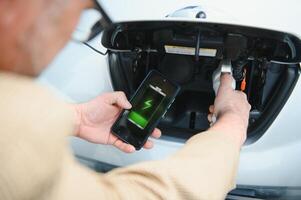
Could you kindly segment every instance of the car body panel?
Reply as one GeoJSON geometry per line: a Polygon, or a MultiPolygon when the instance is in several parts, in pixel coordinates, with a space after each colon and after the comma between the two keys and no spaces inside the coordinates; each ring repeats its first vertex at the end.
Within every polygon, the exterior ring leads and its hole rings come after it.
{"type": "MultiPolygon", "coordinates": [[[[301,82],[298,81],[287,102],[273,123],[258,141],[242,148],[236,184],[243,185],[275,186],[296,187],[301,187],[301,156],[301,126],[300,119],[301,107],[299,103],[301,99],[301,82]]],[[[166,15],[171,13],[178,9],[191,5],[199,5],[203,7],[208,17],[206,21],[258,27],[291,33],[301,38],[301,27],[298,23],[301,2],[290,0],[285,2],[265,1],[221,1],[213,0],[207,1],[167,0],[163,2],[158,0],[152,1],[127,0],[123,1],[113,0],[102,0],[105,7],[111,10],[110,16],[116,21],[153,20],[165,19],[166,15]]],[[[113,90],[110,79],[110,73],[108,67],[107,57],[95,53],[81,44],[71,41],[49,68],[40,76],[39,80],[53,89],[72,102],[81,102],[89,100],[101,93],[113,90]]],[[[160,140],[155,140],[155,147],[151,150],[144,150],[131,154],[125,154],[111,146],[92,144],[77,138],[71,138],[71,144],[75,155],[92,160],[103,162],[118,166],[124,166],[142,161],[162,159],[175,152],[183,145],[183,141],[168,138],[163,136],[160,140]]],[[[102,36],[98,36],[90,43],[101,49],[100,42],[102,36]]]]}
{"type": "MultiPolygon", "coordinates": [[[[166,19],[166,16],[182,8],[189,6],[201,6],[208,17],[205,19],[194,19],[203,21],[237,25],[241,25],[262,28],[281,31],[291,33],[297,36],[301,37],[301,26],[297,25],[300,18],[300,12],[301,2],[297,0],[279,1],[267,0],[263,1],[259,0],[248,1],[230,0],[226,1],[212,0],[165,0],[164,3],[158,0],[151,1],[131,0],[126,0],[122,1],[118,0],[100,0],[109,14],[115,22],[136,21],[152,21],[166,19]],[[126,12],[128,10],[131,12],[126,12]]],[[[175,18],[178,20],[189,20],[184,18],[175,18]]]]}

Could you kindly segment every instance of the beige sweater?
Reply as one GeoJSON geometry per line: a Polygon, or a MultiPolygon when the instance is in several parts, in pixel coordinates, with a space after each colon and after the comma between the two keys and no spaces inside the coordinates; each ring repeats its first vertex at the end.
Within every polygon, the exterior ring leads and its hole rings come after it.
{"type": "Polygon", "coordinates": [[[178,152],[163,160],[146,162],[123,168],[117,169],[105,174],[98,174],[82,166],[75,161],[68,147],[67,136],[73,133],[73,111],[66,105],[58,101],[45,89],[37,85],[30,79],[18,76],[0,73],[0,200],[34,199],[61,200],[78,200],[123,199],[127,200],[142,199],[168,199],[172,200],[183,199],[224,199],[227,193],[234,188],[239,155],[239,147],[222,133],[207,131],[192,137],[178,152]]]}

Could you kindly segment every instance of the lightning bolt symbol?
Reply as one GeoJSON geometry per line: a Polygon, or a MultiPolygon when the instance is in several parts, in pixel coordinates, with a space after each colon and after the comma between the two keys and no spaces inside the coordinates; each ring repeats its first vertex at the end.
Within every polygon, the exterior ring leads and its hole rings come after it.
{"type": "Polygon", "coordinates": [[[146,100],[148,101],[144,102],[144,108],[143,106],[142,110],[145,110],[151,107],[152,106],[151,102],[152,104],[152,100],[146,100]]]}

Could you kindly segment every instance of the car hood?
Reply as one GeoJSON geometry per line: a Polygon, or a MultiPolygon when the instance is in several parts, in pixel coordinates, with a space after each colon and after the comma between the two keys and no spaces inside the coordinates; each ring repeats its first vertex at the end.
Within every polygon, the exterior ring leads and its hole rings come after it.
{"type": "Polygon", "coordinates": [[[301,26],[298,26],[299,13],[299,9],[301,6],[301,2],[296,0],[290,0],[281,2],[277,2],[270,0],[262,1],[258,0],[248,1],[231,0],[227,1],[209,0],[205,0],[201,1],[197,0],[167,0],[163,1],[157,0],[150,1],[132,0],[125,0],[121,1],[115,0],[102,0],[102,4],[105,9],[113,20],[115,22],[144,21],[174,20],[181,21],[198,21],[216,23],[239,25],[262,28],[290,33],[300,38],[301,38],[301,26]],[[187,16],[180,16],[166,17],[169,15],[180,9],[184,8],[190,6],[199,6],[206,14],[206,19],[197,19],[187,16]]]}

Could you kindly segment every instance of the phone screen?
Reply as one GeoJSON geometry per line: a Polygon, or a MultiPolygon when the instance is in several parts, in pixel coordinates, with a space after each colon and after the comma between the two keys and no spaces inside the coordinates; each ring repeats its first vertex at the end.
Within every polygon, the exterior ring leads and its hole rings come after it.
{"type": "Polygon", "coordinates": [[[142,129],[144,129],[152,118],[160,106],[162,102],[166,95],[166,94],[162,92],[162,89],[161,89],[150,84],[144,92],[140,100],[139,101],[138,105],[133,108],[132,109],[128,116],[128,120],[134,124],[138,127],[142,129]]]}
{"type": "Polygon", "coordinates": [[[138,150],[143,146],[154,129],[158,124],[161,118],[166,112],[175,98],[179,90],[179,86],[170,81],[164,77],[159,72],[152,70],[148,75],[141,84],[131,100],[132,108],[129,110],[124,110],[120,115],[117,120],[113,125],[111,129],[112,133],[122,140],[134,146],[138,150]]]}

